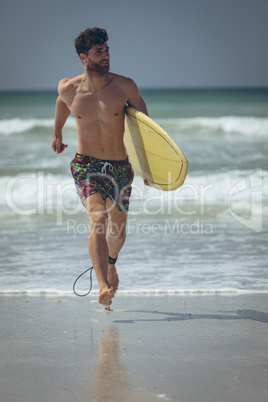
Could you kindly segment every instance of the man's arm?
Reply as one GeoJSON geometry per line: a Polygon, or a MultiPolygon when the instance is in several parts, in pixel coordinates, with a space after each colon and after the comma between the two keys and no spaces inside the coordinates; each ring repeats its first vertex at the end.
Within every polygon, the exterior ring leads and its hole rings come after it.
{"type": "Polygon", "coordinates": [[[128,105],[133,107],[147,115],[148,115],[148,111],[146,105],[144,101],[140,95],[138,88],[134,81],[130,79],[128,79],[128,99],[127,101],[128,105]]]}
{"type": "MultiPolygon", "coordinates": [[[[144,101],[140,95],[137,86],[133,80],[129,79],[127,80],[129,80],[128,85],[129,83],[129,97],[127,101],[128,105],[133,107],[142,112],[148,116],[148,111],[146,105],[144,101]]],[[[147,180],[145,178],[144,183],[145,185],[150,187],[150,186],[147,180]]]]}
{"type": "Polygon", "coordinates": [[[56,102],[55,119],[54,128],[54,132],[52,140],[52,147],[53,149],[56,154],[62,153],[68,145],[63,144],[62,139],[62,130],[66,121],[70,114],[70,111],[67,105],[62,100],[59,95],[56,102]]]}

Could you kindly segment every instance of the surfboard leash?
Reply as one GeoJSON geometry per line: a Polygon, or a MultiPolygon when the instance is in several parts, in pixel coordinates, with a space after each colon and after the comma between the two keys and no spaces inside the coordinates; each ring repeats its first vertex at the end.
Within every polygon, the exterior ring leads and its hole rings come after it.
{"type": "Polygon", "coordinates": [[[92,278],[93,266],[87,269],[77,277],[73,285],[73,291],[77,296],[82,297],[86,296],[91,292],[92,288],[92,278]],[[77,282],[82,276],[88,272],[89,270],[90,272],[90,288],[88,292],[84,294],[80,294],[76,292],[75,287],[77,282]]]}
{"type": "MultiPolygon", "coordinates": [[[[92,278],[93,266],[87,269],[77,277],[73,285],[73,291],[77,296],[82,297],[86,296],[91,292],[92,288],[92,278]],[[80,294],[76,292],[75,287],[77,282],[82,276],[88,272],[89,270],[90,272],[90,288],[88,292],[84,294],[80,294]]],[[[114,258],[113,258],[109,256],[108,263],[111,264],[115,264],[117,260],[118,257],[114,258]]]]}

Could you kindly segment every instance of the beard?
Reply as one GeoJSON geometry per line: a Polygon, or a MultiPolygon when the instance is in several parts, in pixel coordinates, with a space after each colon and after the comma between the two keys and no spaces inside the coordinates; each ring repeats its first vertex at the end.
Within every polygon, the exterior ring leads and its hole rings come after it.
{"type": "Polygon", "coordinates": [[[91,62],[91,63],[87,65],[87,70],[91,73],[96,74],[102,76],[109,72],[110,66],[109,62],[108,60],[107,65],[102,65],[99,63],[91,62]]]}

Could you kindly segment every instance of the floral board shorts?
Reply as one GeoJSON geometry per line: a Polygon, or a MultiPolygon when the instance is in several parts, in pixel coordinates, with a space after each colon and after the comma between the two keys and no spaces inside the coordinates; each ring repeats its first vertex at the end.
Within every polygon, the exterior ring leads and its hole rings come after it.
{"type": "Polygon", "coordinates": [[[75,158],[70,162],[71,172],[75,182],[76,189],[82,203],[83,203],[86,198],[93,194],[98,193],[101,195],[104,201],[109,197],[114,203],[117,209],[126,213],[129,208],[129,200],[132,188],[131,186],[134,176],[133,170],[127,158],[121,161],[108,160],[104,160],[76,153],[75,158]]]}

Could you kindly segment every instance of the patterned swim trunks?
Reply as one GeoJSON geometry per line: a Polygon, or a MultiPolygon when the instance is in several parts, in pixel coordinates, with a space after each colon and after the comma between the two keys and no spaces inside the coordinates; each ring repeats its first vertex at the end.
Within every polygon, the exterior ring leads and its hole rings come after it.
{"type": "Polygon", "coordinates": [[[117,209],[126,213],[129,207],[129,200],[132,188],[131,186],[134,176],[133,170],[127,158],[121,161],[104,160],[76,153],[75,157],[70,164],[72,173],[78,194],[82,203],[89,196],[98,192],[102,197],[104,201],[109,197],[114,203],[117,209]]]}

